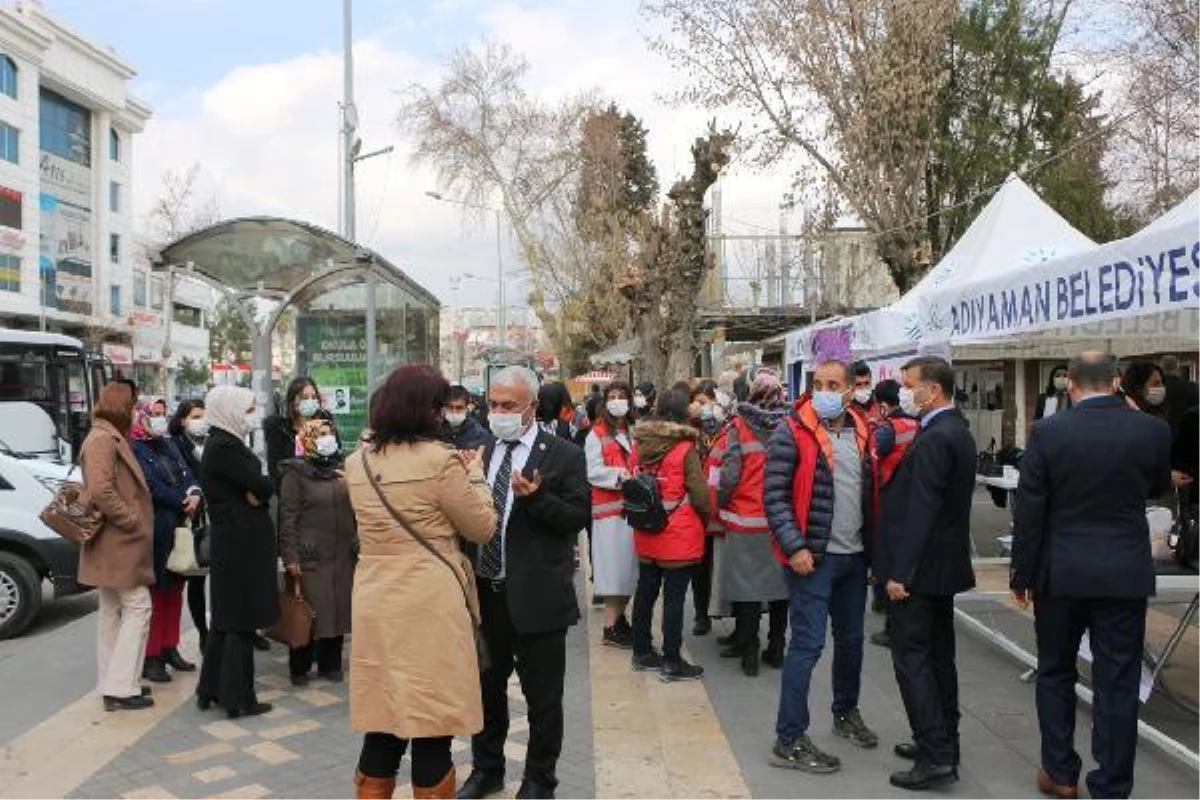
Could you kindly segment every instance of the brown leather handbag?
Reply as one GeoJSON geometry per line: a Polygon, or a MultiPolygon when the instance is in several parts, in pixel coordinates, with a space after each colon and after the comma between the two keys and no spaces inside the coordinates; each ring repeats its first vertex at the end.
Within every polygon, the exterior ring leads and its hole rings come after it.
{"type": "Polygon", "coordinates": [[[280,591],[279,600],[280,612],[279,619],[264,633],[268,638],[286,645],[292,649],[301,649],[307,647],[311,642],[316,613],[303,597],[299,579],[288,574],[285,578],[285,588],[280,591]]]}

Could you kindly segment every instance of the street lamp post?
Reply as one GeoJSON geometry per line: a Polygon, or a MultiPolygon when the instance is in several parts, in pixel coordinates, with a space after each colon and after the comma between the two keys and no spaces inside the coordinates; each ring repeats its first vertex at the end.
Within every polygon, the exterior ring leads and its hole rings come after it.
{"type": "MultiPolygon", "coordinates": [[[[496,321],[497,339],[500,346],[507,346],[506,298],[502,249],[502,210],[496,207],[472,203],[462,200],[445,197],[438,192],[429,190],[424,193],[429,197],[439,201],[492,212],[495,216],[496,230],[497,280],[497,310],[496,321]]],[[[464,277],[476,277],[465,273],[464,277]]]]}

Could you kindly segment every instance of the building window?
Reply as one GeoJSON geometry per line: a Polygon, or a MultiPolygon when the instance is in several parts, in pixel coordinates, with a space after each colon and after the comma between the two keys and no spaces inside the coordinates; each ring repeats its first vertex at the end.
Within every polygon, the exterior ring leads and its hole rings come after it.
{"type": "Polygon", "coordinates": [[[42,150],[86,167],[91,167],[91,112],[59,95],[43,88],[40,95],[40,145],[42,150]]]}
{"type": "Polygon", "coordinates": [[[110,181],[109,192],[109,210],[115,213],[119,213],[121,209],[121,185],[115,181],[110,181]]]}
{"type": "Polygon", "coordinates": [[[20,292],[21,260],[19,256],[8,254],[0,254],[0,291],[20,292]]]}
{"type": "Polygon", "coordinates": [[[149,287],[150,307],[155,310],[160,311],[164,309],[163,301],[164,295],[164,284],[161,277],[152,277],[149,281],[149,287]]]}
{"type": "Polygon", "coordinates": [[[0,122],[0,157],[13,163],[19,164],[19,130],[16,128],[4,122],[0,122]]]}
{"type": "Polygon", "coordinates": [[[110,128],[109,135],[109,154],[110,160],[117,162],[121,162],[121,138],[119,132],[114,128],[110,128]]]}
{"type": "Polygon", "coordinates": [[[147,303],[147,273],[142,270],[134,270],[133,295],[133,303],[136,308],[144,308],[147,303]]]}
{"type": "Polygon", "coordinates": [[[173,305],[173,317],[174,321],[182,325],[193,327],[202,327],[202,314],[201,309],[177,303],[173,305]]]}
{"type": "Polygon", "coordinates": [[[23,226],[23,198],[22,193],[6,187],[0,186],[0,227],[5,227],[17,230],[21,230],[23,226]]]}
{"type": "Polygon", "coordinates": [[[18,72],[16,64],[11,57],[5,55],[0,57],[0,92],[14,99],[17,99],[17,84],[18,72]]]}
{"type": "Polygon", "coordinates": [[[110,312],[112,316],[121,316],[121,289],[120,285],[114,284],[110,286],[110,312]]]}
{"type": "Polygon", "coordinates": [[[120,263],[120,236],[117,234],[110,234],[110,260],[114,263],[120,263]]]}

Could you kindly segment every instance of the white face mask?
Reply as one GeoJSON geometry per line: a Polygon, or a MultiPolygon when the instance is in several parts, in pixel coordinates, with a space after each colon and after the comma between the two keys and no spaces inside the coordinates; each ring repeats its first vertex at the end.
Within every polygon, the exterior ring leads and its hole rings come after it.
{"type": "Polygon", "coordinates": [[[629,401],[624,399],[613,399],[606,402],[606,409],[611,416],[618,419],[623,418],[629,413],[629,401]]]}
{"type": "Polygon", "coordinates": [[[455,412],[445,411],[444,417],[448,425],[452,428],[459,428],[465,423],[467,416],[466,412],[455,412]]]}
{"type": "Polygon", "coordinates": [[[872,391],[866,388],[854,389],[854,401],[860,405],[865,406],[869,404],[872,396],[872,391]]]}
{"type": "Polygon", "coordinates": [[[320,407],[319,400],[314,398],[307,398],[299,401],[297,405],[298,413],[303,417],[311,417],[316,414],[320,407]]]}
{"type": "Polygon", "coordinates": [[[315,443],[315,447],[317,454],[323,457],[327,457],[335,454],[338,450],[338,445],[336,437],[332,435],[323,435],[316,438],[315,443]]]}
{"type": "Polygon", "coordinates": [[[519,440],[527,428],[523,420],[523,412],[507,413],[491,412],[488,418],[489,427],[492,433],[501,441],[512,442],[519,440]]]}
{"type": "Polygon", "coordinates": [[[193,437],[200,438],[207,436],[209,429],[209,424],[206,418],[187,419],[186,426],[187,433],[193,437]]]}
{"type": "Polygon", "coordinates": [[[162,437],[167,433],[168,425],[168,421],[166,417],[150,417],[148,420],[148,430],[151,435],[158,437],[162,437]]]}
{"type": "Polygon", "coordinates": [[[1061,392],[1067,390],[1067,378],[1064,376],[1057,376],[1053,378],[1053,386],[1056,392],[1061,392]]]}
{"type": "Polygon", "coordinates": [[[1148,404],[1154,406],[1162,405],[1166,398],[1166,386],[1154,386],[1145,389],[1145,399],[1148,404]]]}
{"type": "Polygon", "coordinates": [[[639,394],[635,394],[633,399],[633,403],[636,408],[640,410],[646,408],[648,404],[647,398],[643,395],[639,394]]]}
{"type": "Polygon", "coordinates": [[[898,390],[899,400],[899,406],[902,412],[911,417],[919,417],[920,413],[920,408],[916,402],[914,391],[910,388],[906,387],[902,387],[898,390]]]}

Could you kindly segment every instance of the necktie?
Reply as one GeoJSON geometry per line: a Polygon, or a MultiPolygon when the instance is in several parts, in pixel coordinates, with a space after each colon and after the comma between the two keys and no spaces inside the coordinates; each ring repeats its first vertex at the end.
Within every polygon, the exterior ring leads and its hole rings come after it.
{"type": "Polygon", "coordinates": [[[492,488],[493,503],[497,513],[497,525],[493,536],[481,549],[479,573],[484,578],[494,579],[500,576],[503,564],[503,534],[511,479],[513,450],[519,442],[504,442],[505,452],[495,478],[492,488]]]}

